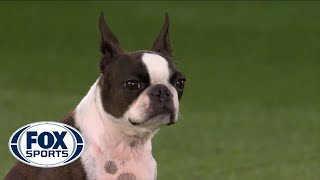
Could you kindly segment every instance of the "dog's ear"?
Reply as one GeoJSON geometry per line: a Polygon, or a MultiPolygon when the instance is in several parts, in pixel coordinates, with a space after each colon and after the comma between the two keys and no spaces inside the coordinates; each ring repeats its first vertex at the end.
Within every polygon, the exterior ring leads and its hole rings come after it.
{"type": "Polygon", "coordinates": [[[106,24],[103,13],[101,13],[99,24],[100,29],[101,33],[101,39],[102,37],[101,44],[101,52],[104,56],[101,61],[100,64],[100,70],[102,73],[104,69],[107,64],[112,57],[121,52],[122,52],[122,50],[119,45],[119,41],[118,40],[112,32],[108,25],[106,24]]]}
{"type": "Polygon", "coordinates": [[[165,13],[165,17],[163,25],[161,30],[156,40],[153,45],[152,50],[160,53],[167,56],[172,57],[172,48],[170,40],[169,31],[169,18],[168,13],[165,13]]]}

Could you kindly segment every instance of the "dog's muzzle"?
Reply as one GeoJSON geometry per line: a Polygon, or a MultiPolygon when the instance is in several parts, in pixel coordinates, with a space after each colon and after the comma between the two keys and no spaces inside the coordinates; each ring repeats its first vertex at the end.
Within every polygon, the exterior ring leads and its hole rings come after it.
{"type": "Polygon", "coordinates": [[[150,120],[162,121],[164,119],[168,119],[166,122],[167,125],[171,125],[175,123],[175,110],[173,100],[173,96],[169,89],[165,85],[161,84],[157,84],[149,89],[148,94],[150,101],[149,107],[146,116],[147,117],[144,122],[140,123],[135,122],[129,119],[129,122],[133,125],[139,125],[145,123],[146,123],[150,120]]]}

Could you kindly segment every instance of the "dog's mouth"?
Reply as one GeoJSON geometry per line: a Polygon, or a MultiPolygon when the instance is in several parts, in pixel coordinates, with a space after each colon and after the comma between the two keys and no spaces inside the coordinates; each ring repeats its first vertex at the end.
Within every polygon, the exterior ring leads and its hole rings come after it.
{"type": "Polygon", "coordinates": [[[144,119],[146,120],[140,121],[134,120],[129,118],[128,120],[131,125],[135,126],[144,125],[161,124],[171,125],[175,124],[175,113],[173,112],[158,112],[160,113],[152,114],[146,118],[144,119]]]}
{"type": "Polygon", "coordinates": [[[144,122],[139,123],[141,122],[137,122],[129,118],[128,120],[130,123],[131,124],[135,126],[142,124],[144,122]]]}

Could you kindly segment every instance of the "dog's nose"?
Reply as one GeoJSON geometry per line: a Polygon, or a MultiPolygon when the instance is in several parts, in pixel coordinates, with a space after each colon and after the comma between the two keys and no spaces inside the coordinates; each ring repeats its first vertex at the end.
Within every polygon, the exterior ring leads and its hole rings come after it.
{"type": "Polygon", "coordinates": [[[156,85],[152,88],[151,93],[154,97],[158,97],[161,102],[166,102],[169,98],[171,95],[170,91],[165,85],[161,84],[158,84],[156,85]]]}

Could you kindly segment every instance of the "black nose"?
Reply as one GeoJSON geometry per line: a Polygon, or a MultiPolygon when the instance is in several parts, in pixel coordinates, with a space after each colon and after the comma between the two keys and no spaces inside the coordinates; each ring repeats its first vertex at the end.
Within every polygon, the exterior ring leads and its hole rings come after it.
{"type": "Polygon", "coordinates": [[[165,85],[159,84],[157,85],[156,85],[152,88],[151,93],[151,95],[155,96],[153,97],[158,97],[161,102],[166,102],[169,98],[171,95],[170,91],[165,85]]]}

